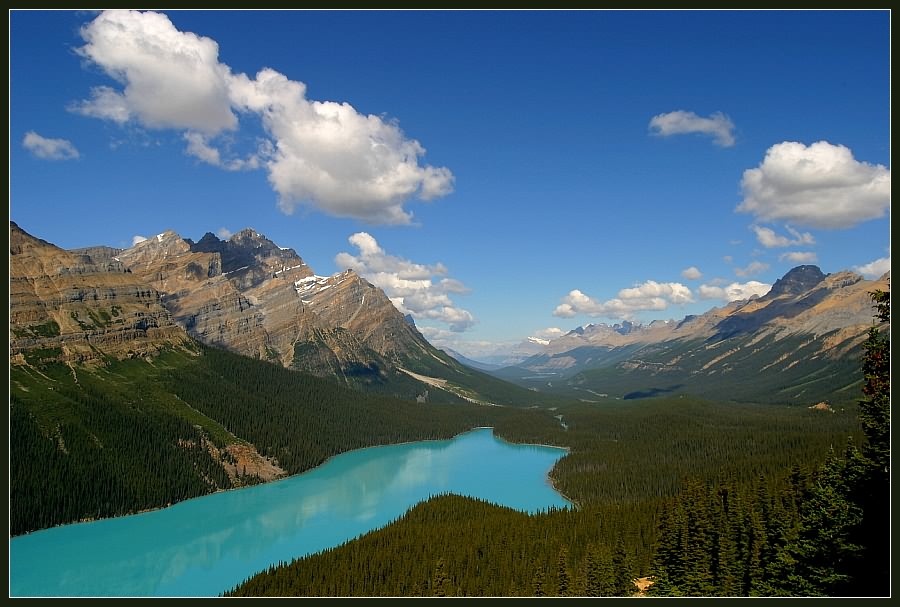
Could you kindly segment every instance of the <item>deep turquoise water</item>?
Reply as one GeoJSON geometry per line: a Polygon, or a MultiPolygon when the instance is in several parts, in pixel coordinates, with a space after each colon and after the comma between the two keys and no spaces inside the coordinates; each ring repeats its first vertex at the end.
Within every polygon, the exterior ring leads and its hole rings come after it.
{"type": "Polygon", "coordinates": [[[550,486],[546,474],[566,452],[558,448],[511,444],[497,440],[486,427],[450,439],[371,448],[342,454],[313,470],[285,480],[189,500],[164,509],[136,515],[48,529],[10,540],[10,595],[15,596],[215,596],[279,560],[284,561],[331,547],[391,522],[415,504],[437,494],[450,492],[476,497],[529,512],[570,504],[550,486]]]}

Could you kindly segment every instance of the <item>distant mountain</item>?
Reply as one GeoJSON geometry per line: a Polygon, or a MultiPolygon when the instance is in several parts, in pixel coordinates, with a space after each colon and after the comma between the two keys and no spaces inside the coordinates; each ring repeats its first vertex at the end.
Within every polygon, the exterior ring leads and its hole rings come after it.
{"type": "Polygon", "coordinates": [[[486,352],[479,353],[477,362],[483,365],[487,365],[499,369],[517,365],[534,356],[545,352],[548,341],[540,338],[532,337],[528,337],[520,342],[512,345],[506,344],[500,345],[486,352]]]}
{"type": "Polygon", "coordinates": [[[503,367],[500,365],[492,364],[479,361],[469,358],[462,354],[450,348],[444,348],[441,349],[462,364],[472,368],[487,371],[495,371],[503,367]]]}
{"type": "Polygon", "coordinates": [[[720,398],[799,402],[830,398],[854,400],[860,379],[858,352],[872,321],[871,290],[890,290],[889,273],[874,282],[848,271],[825,275],[818,267],[807,265],[791,269],[765,296],[734,302],[701,315],[688,316],[681,321],[655,321],[647,325],[627,323],[616,325],[594,324],[578,328],[548,343],[544,353],[532,357],[513,368],[496,371],[496,375],[530,388],[560,392],[586,400],[597,400],[597,395],[631,397],[682,391],[720,398]]]}

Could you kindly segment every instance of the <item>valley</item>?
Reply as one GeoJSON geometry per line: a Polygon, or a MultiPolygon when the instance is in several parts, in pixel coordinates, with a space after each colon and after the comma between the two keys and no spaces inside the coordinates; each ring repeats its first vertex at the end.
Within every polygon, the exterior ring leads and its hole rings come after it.
{"type": "Polygon", "coordinates": [[[620,325],[587,325],[548,342],[541,351],[515,366],[488,371],[494,375],[533,390],[589,401],[598,398],[639,398],[651,395],[681,393],[720,399],[724,393],[733,402],[766,402],[810,406],[826,399],[844,405],[857,400],[862,379],[857,372],[862,344],[871,325],[870,291],[889,290],[889,274],[872,281],[848,271],[825,275],[815,266],[797,266],[776,282],[768,294],[675,321],[655,321],[646,326],[627,322],[620,325]]]}
{"type": "MultiPolygon", "coordinates": [[[[769,294],[675,323],[617,326],[591,325],[540,345],[545,349],[517,366],[484,372],[468,367],[432,346],[377,288],[352,272],[317,277],[296,254],[247,229],[224,242],[209,234],[195,244],[169,231],[125,250],[100,246],[66,252],[11,224],[10,533],[15,536],[68,523],[119,517],[316,470],[336,455],[370,447],[446,439],[486,425],[503,441],[568,448],[548,474],[553,486],[574,505],[529,515],[472,497],[435,495],[343,544],[245,572],[217,591],[237,594],[378,595],[631,595],[633,578],[668,572],[664,549],[675,513],[709,502],[703,515],[717,517],[718,541],[735,543],[729,557],[709,546],[704,567],[742,571],[739,585],[715,582],[730,594],[785,592],[767,585],[767,572],[793,544],[789,531],[771,525],[803,520],[812,480],[831,460],[834,444],[865,444],[868,425],[860,424],[858,400],[864,381],[858,366],[872,322],[868,292],[889,287],[889,276],[871,282],[849,275],[825,275],[811,265],[792,270],[769,294]],[[748,557],[762,550],[771,558],[750,571],[748,557]],[[414,561],[388,556],[401,547],[418,555],[414,561]],[[477,540],[460,542],[458,528],[470,528],[477,540]],[[355,570],[361,562],[379,563],[375,569],[355,570]],[[722,510],[726,493],[737,505],[722,510]],[[751,526],[769,520],[764,532],[751,526]]],[[[713,586],[696,586],[691,592],[715,594],[713,586]]]]}
{"type": "Polygon", "coordinates": [[[888,601],[892,596],[890,321],[891,259],[891,9],[547,9],[482,10],[152,9],[44,10],[9,8],[9,251],[8,584],[10,599],[238,597],[359,598],[862,598],[888,601]]]}

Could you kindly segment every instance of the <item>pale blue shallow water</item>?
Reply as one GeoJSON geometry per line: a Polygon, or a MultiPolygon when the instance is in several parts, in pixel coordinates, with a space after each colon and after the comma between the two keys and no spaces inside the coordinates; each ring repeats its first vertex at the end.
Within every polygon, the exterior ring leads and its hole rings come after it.
{"type": "Polygon", "coordinates": [[[510,444],[495,438],[487,427],[463,434],[451,440],[422,442],[365,449],[338,455],[314,470],[280,481],[189,500],[164,509],[142,514],[44,530],[10,540],[10,595],[15,596],[215,596],[270,565],[335,546],[394,520],[417,503],[433,495],[450,492],[475,497],[529,512],[571,505],[549,485],[547,473],[566,452],[560,448],[510,444]]]}

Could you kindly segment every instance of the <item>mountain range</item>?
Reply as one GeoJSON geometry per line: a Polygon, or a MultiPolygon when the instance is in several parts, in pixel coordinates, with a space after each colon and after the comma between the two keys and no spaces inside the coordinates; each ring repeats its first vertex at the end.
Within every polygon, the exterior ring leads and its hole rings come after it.
{"type": "Polygon", "coordinates": [[[123,358],[152,354],[164,346],[181,344],[188,339],[163,304],[161,294],[109,254],[112,250],[101,247],[76,251],[66,251],[30,235],[10,222],[10,363],[24,363],[27,356],[53,357],[67,363],[95,361],[107,356],[123,358]]]}
{"type": "Polygon", "coordinates": [[[396,309],[383,292],[350,269],[330,276],[318,276],[293,249],[280,246],[248,227],[224,241],[207,232],[197,243],[169,230],[125,249],[96,246],[67,251],[33,236],[10,221],[11,363],[23,363],[36,356],[68,363],[97,363],[111,357],[118,359],[151,355],[164,347],[182,344],[191,340],[322,377],[333,378],[345,385],[413,400],[459,398],[478,402],[529,404],[539,396],[465,366],[430,344],[411,321],[396,309]]]}
{"type": "MultiPolygon", "coordinates": [[[[381,291],[351,271],[325,277],[314,274],[293,250],[280,248],[253,230],[245,230],[224,241],[208,234],[197,243],[169,231],[127,249],[97,246],[67,251],[36,237],[10,221],[10,534],[14,535],[63,523],[129,514],[221,490],[263,482],[313,468],[335,454],[370,446],[451,437],[475,426],[489,425],[500,407],[473,406],[469,403],[529,406],[552,399],[466,367],[431,346],[381,291]]],[[[519,411],[523,415],[544,419],[534,411],[519,411]]]]}
{"type": "Polygon", "coordinates": [[[829,399],[856,398],[861,379],[858,372],[860,347],[873,321],[870,291],[890,289],[890,272],[875,280],[865,280],[862,276],[847,271],[825,274],[814,265],[796,266],[775,282],[768,294],[739,301],[676,321],[654,321],[646,325],[626,321],[616,325],[594,324],[580,327],[546,343],[542,352],[510,367],[491,372],[532,389],[564,394],[590,402],[619,397],[630,398],[682,391],[719,398],[757,400],[794,403],[829,399]]]}
{"type": "MultiPolygon", "coordinates": [[[[788,272],[765,296],[732,303],[679,321],[587,325],[553,340],[526,340],[521,352],[535,352],[518,364],[486,373],[462,364],[427,342],[412,322],[397,310],[383,292],[350,270],[326,277],[315,274],[294,250],[280,247],[250,228],[223,240],[208,233],[196,243],[169,230],[124,250],[100,245],[67,251],[32,235],[10,221],[10,473],[11,533],[17,534],[65,522],[130,513],[237,486],[270,480],[312,468],[336,453],[365,446],[451,436],[469,427],[495,423],[499,415],[530,428],[543,423],[572,434],[575,414],[602,410],[602,403],[661,394],[698,394],[716,402],[781,402],[809,406],[855,400],[859,393],[859,347],[872,323],[871,290],[889,290],[889,273],[874,282],[848,272],[825,275],[816,266],[801,266],[788,272]],[[468,407],[469,402],[519,407],[468,407]]],[[[545,440],[529,428],[520,438],[534,442],[545,440]]]]}
{"type": "Polygon", "coordinates": [[[528,339],[505,356],[481,362],[434,348],[383,292],[350,269],[331,276],[318,276],[293,249],[281,247],[249,227],[224,240],[208,232],[197,243],[169,230],[126,249],[96,246],[67,251],[32,236],[10,221],[10,363],[23,364],[29,358],[54,359],[68,364],[150,356],[162,348],[196,341],[337,381],[345,385],[405,398],[461,397],[467,400],[529,405],[547,394],[592,401],[684,391],[707,396],[790,402],[855,396],[859,349],[872,322],[871,290],[889,290],[890,273],[873,281],[848,271],[826,274],[814,265],[797,266],[777,280],[766,295],[736,302],[679,320],[583,325],[553,340],[528,339]]]}

